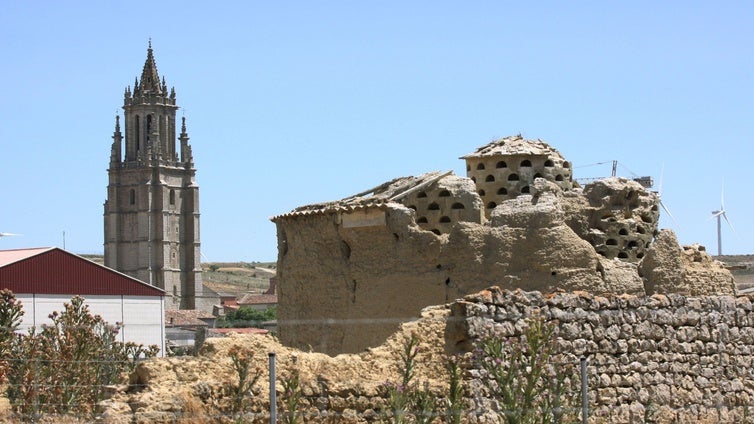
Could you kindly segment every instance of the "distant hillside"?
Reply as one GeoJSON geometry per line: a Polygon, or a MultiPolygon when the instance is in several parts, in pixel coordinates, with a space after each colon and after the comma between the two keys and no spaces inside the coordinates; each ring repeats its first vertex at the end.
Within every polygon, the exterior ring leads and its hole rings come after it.
{"type": "Polygon", "coordinates": [[[275,275],[276,271],[276,263],[248,262],[211,262],[209,263],[202,263],[202,275],[203,283],[209,288],[219,294],[232,294],[239,296],[248,293],[258,293],[266,291],[269,287],[269,279],[275,275]]]}
{"type": "MultiPolygon", "coordinates": [[[[269,287],[269,279],[276,274],[276,262],[245,262],[214,262],[202,263],[202,279],[205,286],[219,294],[233,294],[237,296],[241,296],[247,293],[258,293],[266,291],[269,287]]],[[[83,254],[79,255],[96,263],[104,264],[104,255],[83,254]]]]}

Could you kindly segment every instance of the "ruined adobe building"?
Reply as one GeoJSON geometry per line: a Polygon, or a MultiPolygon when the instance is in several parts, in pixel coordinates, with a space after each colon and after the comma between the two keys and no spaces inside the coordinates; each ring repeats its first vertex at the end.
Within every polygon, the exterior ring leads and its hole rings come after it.
{"type": "Polygon", "coordinates": [[[423,306],[443,304],[493,285],[545,292],[583,290],[593,293],[652,294],[658,292],[683,292],[689,294],[732,294],[735,290],[732,275],[713,261],[699,247],[682,250],[671,231],[658,232],[659,198],[635,181],[612,177],[580,187],[573,180],[570,163],[555,149],[540,140],[524,140],[520,135],[496,140],[463,157],[466,161],[468,178],[434,171],[420,176],[399,178],[340,201],[303,206],[273,218],[278,232],[279,331],[281,339],[286,345],[329,353],[356,352],[378,344],[394,331],[398,323],[418,316],[423,306]],[[661,242],[655,246],[652,242],[656,235],[661,242]]]}

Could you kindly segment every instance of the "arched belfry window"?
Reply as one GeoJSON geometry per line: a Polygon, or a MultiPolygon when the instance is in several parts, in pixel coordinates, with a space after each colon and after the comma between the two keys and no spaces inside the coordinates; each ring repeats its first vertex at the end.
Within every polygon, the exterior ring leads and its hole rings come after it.
{"type": "Polygon", "coordinates": [[[170,205],[175,205],[175,190],[173,189],[171,189],[169,193],[169,201],[170,205]]]}
{"type": "Polygon", "coordinates": [[[150,114],[151,115],[147,115],[146,132],[146,137],[145,137],[148,143],[150,140],[150,136],[152,129],[152,115],[150,114]]]}
{"type": "Polygon", "coordinates": [[[133,189],[131,189],[129,193],[129,203],[130,205],[134,205],[135,203],[135,190],[133,189]]]}
{"type": "Polygon", "coordinates": [[[140,129],[141,131],[140,124],[140,116],[136,114],[135,119],[135,147],[137,152],[140,148],[140,129]]]}

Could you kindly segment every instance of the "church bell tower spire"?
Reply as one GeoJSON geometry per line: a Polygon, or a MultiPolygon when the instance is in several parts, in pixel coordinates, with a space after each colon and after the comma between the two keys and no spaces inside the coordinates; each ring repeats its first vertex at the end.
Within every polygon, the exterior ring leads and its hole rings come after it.
{"type": "Polygon", "coordinates": [[[165,77],[160,78],[150,38],[141,77],[136,78],[133,87],[125,88],[123,98],[123,124],[125,137],[121,131],[121,118],[117,115],[110,157],[108,195],[104,206],[105,236],[105,265],[163,289],[173,301],[165,304],[168,309],[195,309],[197,295],[202,293],[199,232],[199,196],[195,176],[196,172],[183,117],[180,137],[176,132],[176,96],[174,88],[168,92],[165,77]],[[176,141],[180,141],[180,153],[176,147],[176,141]]]}

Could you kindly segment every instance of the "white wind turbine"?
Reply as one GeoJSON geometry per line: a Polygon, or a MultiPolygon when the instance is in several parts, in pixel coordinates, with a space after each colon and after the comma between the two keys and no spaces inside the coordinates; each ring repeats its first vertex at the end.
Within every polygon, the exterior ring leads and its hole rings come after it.
{"type": "MultiPolygon", "coordinates": [[[[679,227],[678,223],[662,200],[662,192],[664,176],[664,162],[661,168],[660,180],[657,194],[659,203],[662,208],[667,214],[671,219],[676,226],[679,227]]],[[[677,228],[677,230],[681,228],[677,228]]]]}
{"type": "Polygon", "coordinates": [[[733,232],[735,233],[735,230],[732,225],[727,216],[724,204],[724,182],[721,188],[721,206],[719,210],[713,211],[709,219],[716,218],[717,222],[717,236],[718,252],[718,256],[722,256],[722,249],[721,226],[721,217],[725,219],[728,224],[733,232]]]}

